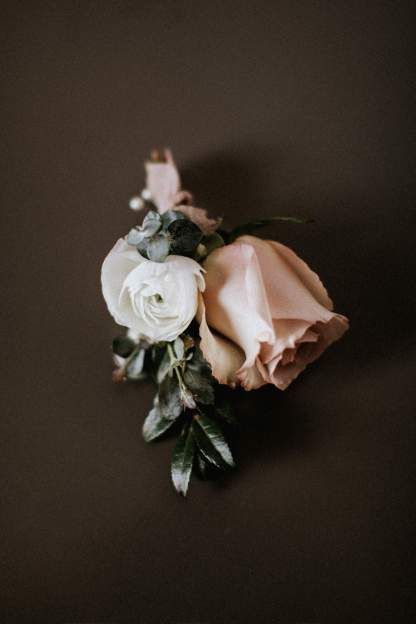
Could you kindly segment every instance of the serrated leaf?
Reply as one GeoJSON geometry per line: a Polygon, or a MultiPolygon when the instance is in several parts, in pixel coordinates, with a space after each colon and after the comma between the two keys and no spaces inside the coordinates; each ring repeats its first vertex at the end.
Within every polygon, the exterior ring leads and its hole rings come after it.
{"type": "Polygon", "coordinates": [[[303,224],[312,222],[312,220],[308,219],[289,216],[276,216],[268,218],[260,219],[255,219],[251,221],[244,224],[240,225],[233,229],[231,231],[228,235],[228,243],[230,243],[240,236],[253,233],[255,231],[260,228],[271,224],[275,222],[290,222],[294,223],[303,224]]]}
{"type": "Polygon", "coordinates": [[[123,358],[127,358],[133,351],[135,347],[135,343],[132,339],[127,336],[117,336],[112,343],[112,349],[113,353],[122,357],[123,358]]]}
{"type": "Polygon", "coordinates": [[[213,420],[204,415],[195,415],[192,426],[198,447],[205,458],[219,468],[225,469],[225,467],[232,468],[235,464],[231,452],[220,428],[213,420]]]}
{"type": "Polygon", "coordinates": [[[145,349],[140,349],[135,353],[134,353],[128,362],[126,369],[126,374],[127,378],[131,380],[135,380],[142,379],[145,375],[144,371],[145,349]]]}
{"type": "Polygon", "coordinates": [[[215,392],[211,382],[211,375],[202,374],[198,371],[187,368],[183,374],[184,381],[188,388],[191,390],[196,401],[203,404],[213,404],[215,401],[215,392]]]}
{"type": "Polygon", "coordinates": [[[183,410],[179,385],[175,375],[171,377],[167,374],[159,386],[159,406],[162,416],[169,420],[174,420],[179,417],[183,410]]]}
{"type": "Polygon", "coordinates": [[[179,220],[183,220],[187,218],[182,212],[173,210],[167,210],[161,217],[161,221],[163,229],[168,229],[169,225],[175,221],[179,220]]]}
{"type": "Polygon", "coordinates": [[[169,254],[170,244],[168,239],[165,234],[161,233],[157,234],[148,240],[146,250],[148,259],[155,262],[163,262],[169,254]]]}
{"type": "Polygon", "coordinates": [[[168,230],[170,236],[172,240],[171,247],[171,253],[177,255],[191,256],[200,242],[203,236],[203,234],[196,224],[187,219],[179,219],[174,221],[169,225],[168,230]]]}
{"type": "Polygon", "coordinates": [[[159,437],[169,429],[173,424],[174,420],[169,420],[163,417],[158,406],[156,404],[150,411],[143,424],[142,431],[143,437],[147,443],[159,437]]]}
{"type": "Polygon", "coordinates": [[[193,431],[191,427],[185,426],[175,446],[173,453],[171,467],[171,475],[173,484],[177,492],[185,496],[186,496],[188,489],[194,461],[196,446],[193,431]]]}

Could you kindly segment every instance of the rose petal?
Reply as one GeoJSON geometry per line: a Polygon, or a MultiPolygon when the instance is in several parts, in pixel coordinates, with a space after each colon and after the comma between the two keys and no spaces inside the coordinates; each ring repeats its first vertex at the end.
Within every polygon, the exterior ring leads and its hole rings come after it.
{"type": "Polygon", "coordinates": [[[200,347],[204,357],[211,366],[212,373],[219,383],[235,387],[237,380],[236,373],[243,363],[245,358],[242,350],[229,340],[221,336],[210,329],[206,321],[206,312],[203,298],[200,295],[197,315],[197,319],[200,324],[199,330],[201,339],[200,343],[200,347]]]}
{"type": "Polygon", "coordinates": [[[289,385],[306,367],[310,363],[317,359],[331,343],[339,339],[347,331],[349,326],[348,319],[341,315],[334,315],[330,320],[325,323],[319,322],[315,325],[311,326],[312,330],[317,336],[317,340],[313,342],[299,340],[293,361],[285,364],[285,351],[282,355],[282,359],[273,367],[273,362],[269,363],[268,367],[274,369],[268,377],[271,383],[272,383],[282,390],[286,389],[289,385]]]}
{"type": "Polygon", "coordinates": [[[270,310],[257,258],[252,245],[237,242],[233,244],[220,248],[211,253],[203,265],[207,272],[206,277],[206,289],[204,295],[207,324],[238,345],[245,352],[246,358],[243,367],[248,368],[253,365],[259,352],[261,342],[274,343],[275,337],[270,310]]]}

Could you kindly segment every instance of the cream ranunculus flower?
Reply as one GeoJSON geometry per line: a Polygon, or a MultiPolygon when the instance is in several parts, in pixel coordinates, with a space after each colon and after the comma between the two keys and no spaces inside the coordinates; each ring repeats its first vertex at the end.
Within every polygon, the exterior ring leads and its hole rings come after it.
{"type": "Polygon", "coordinates": [[[251,236],[242,236],[233,243],[212,252],[203,265],[206,271],[206,289],[200,297],[198,316],[200,323],[201,348],[205,357],[212,367],[213,374],[219,382],[233,386],[241,384],[247,391],[271,382],[283,391],[308,364],[320,356],[327,346],[341,337],[348,328],[348,320],[343,316],[333,312],[333,305],[320,279],[292,250],[277,242],[264,240],[251,236]]]}
{"type": "Polygon", "coordinates": [[[202,267],[195,261],[187,257],[171,255],[162,263],[150,261],[142,257],[133,246],[127,244],[124,239],[119,239],[104,261],[101,274],[102,292],[110,313],[118,324],[129,328],[131,335],[144,338],[151,342],[172,341],[186,329],[195,316],[198,303],[198,291],[203,291],[205,286],[202,267]]]}

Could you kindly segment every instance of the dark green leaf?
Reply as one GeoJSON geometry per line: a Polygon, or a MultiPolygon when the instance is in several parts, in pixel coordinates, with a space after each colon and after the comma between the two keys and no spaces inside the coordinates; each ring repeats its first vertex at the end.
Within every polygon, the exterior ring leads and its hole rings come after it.
{"type": "Polygon", "coordinates": [[[149,260],[156,262],[163,262],[169,254],[170,244],[168,239],[166,235],[162,233],[157,234],[148,240],[146,249],[149,260]]]}
{"type": "Polygon", "coordinates": [[[159,406],[162,416],[169,420],[175,420],[182,413],[183,409],[178,381],[174,374],[172,377],[167,374],[159,386],[159,406]]]}
{"type": "Polygon", "coordinates": [[[213,473],[216,469],[211,462],[206,461],[203,456],[199,451],[196,455],[196,461],[197,473],[200,478],[204,479],[208,479],[212,477],[213,473]]]}
{"type": "Polygon", "coordinates": [[[144,366],[145,354],[145,349],[139,349],[133,354],[128,363],[126,367],[126,374],[127,378],[131,380],[135,380],[142,379],[145,375],[143,370],[144,366]]]}
{"type": "Polygon", "coordinates": [[[309,223],[312,221],[309,219],[287,216],[276,216],[270,218],[260,219],[256,219],[247,223],[238,226],[231,231],[228,236],[228,242],[230,243],[240,236],[253,233],[255,231],[260,228],[271,224],[275,222],[291,222],[300,224],[309,223]]]}
{"type": "Polygon", "coordinates": [[[177,492],[185,496],[187,492],[194,462],[195,450],[195,442],[192,428],[188,426],[185,426],[178,440],[173,452],[171,467],[171,475],[173,484],[177,492]]]}
{"type": "Polygon", "coordinates": [[[192,427],[193,427],[195,437],[198,447],[205,458],[219,468],[230,467],[234,467],[234,461],[231,452],[219,426],[211,419],[204,415],[195,415],[192,427]]]}
{"type": "Polygon", "coordinates": [[[199,372],[199,373],[209,375],[207,374],[211,374],[211,368],[207,361],[204,358],[201,349],[198,347],[194,347],[192,358],[187,362],[187,369],[199,372]]]}
{"type": "Polygon", "coordinates": [[[191,221],[187,219],[181,219],[174,221],[169,225],[168,230],[172,240],[171,247],[171,254],[190,256],[194,251],[200,242],[203,236],[202,231],[191,221]]]}
{"type": "Polygon", "coordinates": [[[131,354],[135,347],[135,343],[132,339],[127,336],[117,336],[113,341],[112,345],[112,349],[113,353],[120,356],[124,358],[128,357],[131,354]]]}
{"type": "Polygon", "coordinates": [[[161,220],[163,229],[168,229],[169,225],[175,221],[187,219],[187,218],[182,212],[173,210],[168,210],[161,216],[161,220]]]}
{"type": "Polygon", "coordinates": [[[215,392],[211,382],[212,378],[211,375],[207,376],[195,370],[190,369],[187,367],[183,376],[186,385],[191,390],[195,400],[200,403],[205,404],[213,404],[215,401],[215,392]]]}
{"type": "Polygon", "coordinates": [[[164,418],[160,412],[159,408],[156,404],[150,411],[143,424],[142,433],[145,440],[147,442],[154,440],[159,437],[169,429],[172,425],[174,421],[164,418]]]}

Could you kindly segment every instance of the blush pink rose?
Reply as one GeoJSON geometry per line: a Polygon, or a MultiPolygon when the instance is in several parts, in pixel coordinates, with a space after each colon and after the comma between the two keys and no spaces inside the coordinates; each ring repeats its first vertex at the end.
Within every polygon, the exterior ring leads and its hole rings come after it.
{"type": "Polygon", "coordinates": [[[283,390],[305,369],[306,365],[318,358],[329,345],[341,337],[348,328],[348,318],[333,312],[333,305],[320,279],[292,250],[277,242],[264,240],[251,236],[242,236],[235,242],[212,252],[204,262],[206,289],[200,296],[198,319],[200,323],[201,348],[205,357],[212,367],[213,374],[219,382],[233,386],[241,385],[248,391],[270,383],[283,390]]]}

